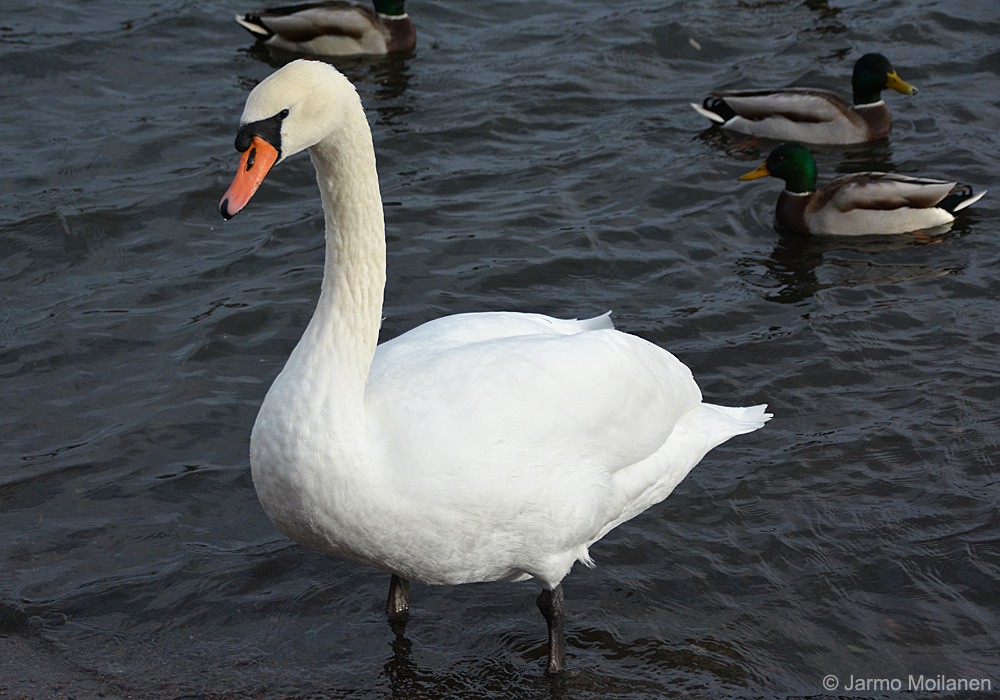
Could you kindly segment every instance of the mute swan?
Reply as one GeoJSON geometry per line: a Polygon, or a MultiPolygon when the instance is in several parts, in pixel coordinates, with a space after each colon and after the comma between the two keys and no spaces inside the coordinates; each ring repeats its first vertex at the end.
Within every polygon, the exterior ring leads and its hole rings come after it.
{"type": "Polygon", "coordinates": [[[234,17],[236,22],[246,29],[260,42],[280,49],[318,55],[340,56],[366,54],[377,55],[414,50],[416,43],[416,35],[413,23],[405,9],[405,0],[373,0],[374,9],[346,0],[327,0],[265,9],[234,17]]]}
{"type": "Polygon", "coordinates": [[[751,180],[771,175],[784,180],[786,185],[777,202],[776,219],[779,226],[793,233],[843,235],[888,234],[904,233],[953,223],[956,213],[978,201],[986,192],[975,194],[969,186],[947,181],[880,172],[860,172],[840,177],[817,189],[817,170],[815,161],[809,149],[797,144],[781,144],[772,151],[765,162],[756,169],[741,176],[740,180],[751,180]]]}
{"type": "Polygon", "coordinates": [[[853,105],[832,91],[813,88],[787,88],[772,90],[743,90],[711,93],[701,106],[691,103],[692,108],[721,127],[752,136],[817,144],[849,144],[869,142],[886,137],[891,131],[892,117],[880,93],[888,88],[907,95],[916,94],[916,88],[901,79],[884,56],[873,53],[862,56],[856,63],[852,75],[853,105]]]}
{"type": "Polygon", "coordinates": [[[405,621],[410,580],[436,584],[537,579],[544,587],[537,601],[549,628],[548,672],[559,672],[565,663],[561,581],[577,560],[592,566],[587,548],[613,528],[666,498],[709,449],[736,435],[756,430],[770,418],[764,407],[728,408],[704,403],[689,370],[668,352],[646,341],[614,330],[607,315],[582,321],[554,319],[534,313],[463,313],[431,321],[377,347],[386,265],[383,214],[371,134],[359,97],[348,80],[326,63],[302,60],[286,65],[260,83],[248,96],[235,142],[242,155],[237,174],[219,205],[227,220],[243,209],[273,164],[307,148],[315,167],[326,220],[326,256],[321,293],[312,320],[263,401],[251,435],[250,460],[255,489],[266,513],[280,530],[298,543],[391,572],[387,614],[405,621]]]}

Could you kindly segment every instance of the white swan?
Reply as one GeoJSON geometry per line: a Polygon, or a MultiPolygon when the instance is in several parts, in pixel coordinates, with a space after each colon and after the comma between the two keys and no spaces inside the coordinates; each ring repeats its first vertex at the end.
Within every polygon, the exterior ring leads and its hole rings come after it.
{"type": "Polygon", "coordinates": [[[326,63],[301,60],[286,65],[258,85],[248,97],[235,142],[243,157],[233,182],[219,204],[227,220],[244,207],[272,165],[307,148],[316,170],[326,219],[326,258],[321,295],[310,323],[263,402],[251,435],[250,458],[255,489],[267,514],[280,530],[301,544],[392,572],[387,613],[405,620],[409,580],[440,584],[536,578],[544,586],[538,601],[549,627],[548,672],[560,672],[564,662],[561,581],[577,560],[592,566],[587,548],[613,528],[667,497],[708,450],[733,436],[756,430],[770,417],[762,407],[728,408],[704,403],[689,370],[668,352],[644,340],[614,330],[607,315],[580,322],[519,313],[463,313],[429,322],[377,347],[386,264],[383,216],[371,133],[358,95],[348,80],[326,63]]]}

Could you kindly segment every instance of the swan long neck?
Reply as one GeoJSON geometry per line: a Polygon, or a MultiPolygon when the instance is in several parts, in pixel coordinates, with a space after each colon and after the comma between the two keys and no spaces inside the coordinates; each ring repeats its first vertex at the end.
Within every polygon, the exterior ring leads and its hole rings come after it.
{"type": "Polygon", "coordinates": [[[359,399],[364,390],[379,334],[386,274],[386,255],[383,213],[371,133],[359,103],[357,110],[351,110],[344,126],[309,149],[316,172],[325,215],[326,254],[322,289],[315,312],[303,339],[309,338],[309,347],[320,349],[324,357],[332,358],[340,389],[351,389],[359,399]]]}

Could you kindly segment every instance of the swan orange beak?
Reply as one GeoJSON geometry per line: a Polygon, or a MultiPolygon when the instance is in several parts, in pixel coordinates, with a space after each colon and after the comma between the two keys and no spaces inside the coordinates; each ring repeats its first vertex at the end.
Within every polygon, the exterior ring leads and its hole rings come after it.
{"type": "Polygon", "coordinates": [[[772,173],[769,172],[766,162],[754,170],[746,173],[740,176],[739,180],[743,181],[756,179],[768,176],[772,173]]]}
{"type": "Polygon", "coordinates": [[[222,215],[226,220],[230,219],[245,207],[263,181],[268,172],[278,159],[279,153],[276,148],[259,136],[253,136],[250,141],[250,146],[242,154],[239,167],[231,184],[220,201],[219,208],[222,215]]]}

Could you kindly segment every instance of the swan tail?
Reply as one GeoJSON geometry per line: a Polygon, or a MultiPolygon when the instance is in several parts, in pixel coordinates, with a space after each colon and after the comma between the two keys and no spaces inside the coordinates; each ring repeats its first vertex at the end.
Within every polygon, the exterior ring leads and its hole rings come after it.
{"type": "Polygon", "coordinates": [[[755,431],[763,426],[773,415],[766,412],[766,404],[747,407],[727,407],[703,403],[683,417],[659,452],[646,460],[618,473],[615,478],[622,492],[626,494],[629,503],[620,516],[605,526],[589,544],[597,541],[612,529],[665,499],[710,450],[735,436],[755,431]]]}
{"type": "Polygon", "coordinates": [[[583,546],[578,553],[576,559],[578,561],[588,568],[596,568],[596,564],[590,555],[589,552],[588,546],[583,546]]]}
{"type": "Polygon", "coordinates": [[[773,417],[772,413],[766,412],[767,404],[762,404],[749,407],[729,407],[704,403],[701,408],[703,417],[713,424],[717,423],[724,428],[730,437],[755,431],[763,426],[773,417]]]}
{"type": "Polygon", "coordinates": [[[773,415],[766,412],[766,404],[747,407],[729,407],[703,403],[682,420],[668,442],[677,453],[697,456],[698,461],[712,449],[738,435],[749,433],[761,428],[773,415]]]}

